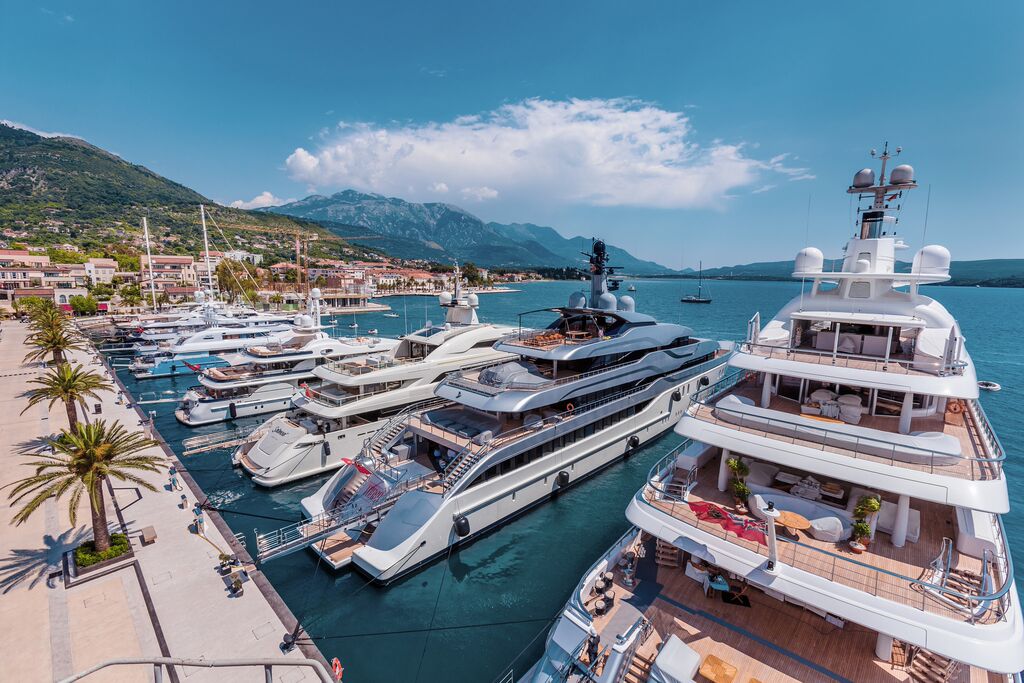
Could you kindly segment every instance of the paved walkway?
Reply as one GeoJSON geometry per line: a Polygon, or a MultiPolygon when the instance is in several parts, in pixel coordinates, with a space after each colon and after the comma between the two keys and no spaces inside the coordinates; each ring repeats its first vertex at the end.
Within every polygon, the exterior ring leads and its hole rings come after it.
{"type": "MultiPolygon", "coordinates": [[[[106,575],[66,589],[59,577],[62,553],[91,536],[87,501],[83,501],[75,528],[71,528],[66,501],[48,501],[27,523],[16,527],[7,523],[13,514],[5,491],[0,492],[0,642],[4,642],[0,682],[57,680],[106,659],[146,655],[212,659],[251,657],[280,657],[279,642],[288,629],[254,581],[247,582],[242,597],[229,597],[226,584],[216,571],[220,549],[231,553],[228,538],[207,518],[205,539],[194,532],[192,511],[179,508],[181,492],[170,492],[166,473],[145,476],[160,489],[155,493],[115,482],[116,497],[138,561],[106,575]],[[158,537],[154,544],[141,546],[140,530],[153,525],[158,537]]],[[[27,380],[43,372],[39,368],[23,365],[25,326],[6,322],[0,348],[0,487],[32,473],[17,451],[38,438],[67,427],[62,405],[49,412],[43,405],[19,415],[26,405],[27,380]]],[[[178,670],[181,681],[264,681],[263,669],[192,669],[178,670]]],[[[116,393],[103,394],[102,418],[140,429],[138,415],[129,406],[116,404],[116,393]]],[[[152,669],[119,667],[95,674],[86,681],[152,681],[152,669]]],[[[275,668],[275,679],[284,682],[316,679],[310,670],[275,668]]],[[[74,358],[98,370],[104,370],[88,353],[74,358]]],[[[181,478],[190,504],[198,497],[181,478]]],[[[112,506],[108,518],[115,524],[118,516],[112,506]]],[[[288,656],[303,658],[297,649],[288,656]]],[[[164,455],[156,446],[152,453],[164,455]]]]}

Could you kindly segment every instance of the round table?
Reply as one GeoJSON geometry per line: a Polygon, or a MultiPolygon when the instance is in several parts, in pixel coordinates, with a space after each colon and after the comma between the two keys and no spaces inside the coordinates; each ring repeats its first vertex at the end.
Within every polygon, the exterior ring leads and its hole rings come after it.
{"type": "Polygon", "coordinates": [[[776,524],[784,527],[788,533],[794,536],[798,536],[797,530],[805,530],[811,528],[811,522],[803,516],[791,511],[781,510],[778,516],[775,520],[776,524]]]}

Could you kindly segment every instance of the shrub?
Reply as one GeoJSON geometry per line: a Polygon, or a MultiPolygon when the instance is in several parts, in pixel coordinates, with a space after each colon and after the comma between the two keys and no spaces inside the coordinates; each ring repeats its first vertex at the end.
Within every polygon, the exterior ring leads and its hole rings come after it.
{"type": "Polygon", "coordinates": [[[871,535],[871,528],[869,523],[862,521],[855,522],[852,527],[852,535],[854,539],[868,539],[871,535]]]}
{"type": "Polygon", "coordinates": [[[881,504],[877,496],[870,495],[866,495],[860,497],[854,510],[854,515],[856,519],[863,520],[880,511],[881,504]]]}
{"type": "Polygon", "coordinates": [[[108,550],[96,553],[94,541],[87,541],[75,549],[74,554],[76,565],[81,568],[85,568],[103,561],[126,555],[130,550],[130,544],[128,538],[125,534],[116,534],[111,534],[111,545],[108,550]]]}
{"type": "Polygon", "coordinates": [[[742,481],[736,478],[732,483],[732,490],[734,495],[738,500],[745,501],[748,499],[751,494],[750,488],[742,481]]]}
{"type": "Polygon", "coordinates": [[[726,461],[727,466],[732,473],[737,479],[741,480],[749,474],[750,470],[746,463],[739,458],[733,457],[726,461]]]}

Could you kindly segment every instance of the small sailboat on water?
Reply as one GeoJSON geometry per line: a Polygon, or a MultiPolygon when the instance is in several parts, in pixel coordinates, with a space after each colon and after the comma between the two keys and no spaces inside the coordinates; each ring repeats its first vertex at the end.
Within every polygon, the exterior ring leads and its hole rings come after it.
{"type": "Polygon", "coordinates": [[[680,301],[684,303],[711,304],[712,300],[710,296],[704,296],[703,294],[702,261],[699,263],[698,288],[696,295],[689,295],[682,297],[680,301]]]}

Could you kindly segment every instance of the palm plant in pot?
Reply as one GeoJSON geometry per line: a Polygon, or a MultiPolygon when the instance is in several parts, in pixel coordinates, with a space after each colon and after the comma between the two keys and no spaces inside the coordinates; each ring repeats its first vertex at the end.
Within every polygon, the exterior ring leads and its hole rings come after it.
{"type": "Polygon", "coordinates": [[[870,524],[865,521],[861,520],[856,522],[852,525],[852,531],[851,536],[854,540],[856,544],[859,544],[860,548],[855,545],[851,544],[851,548],[856,552],[861,552],[867,547],[870,542],[871,530],[870,524]]]}

